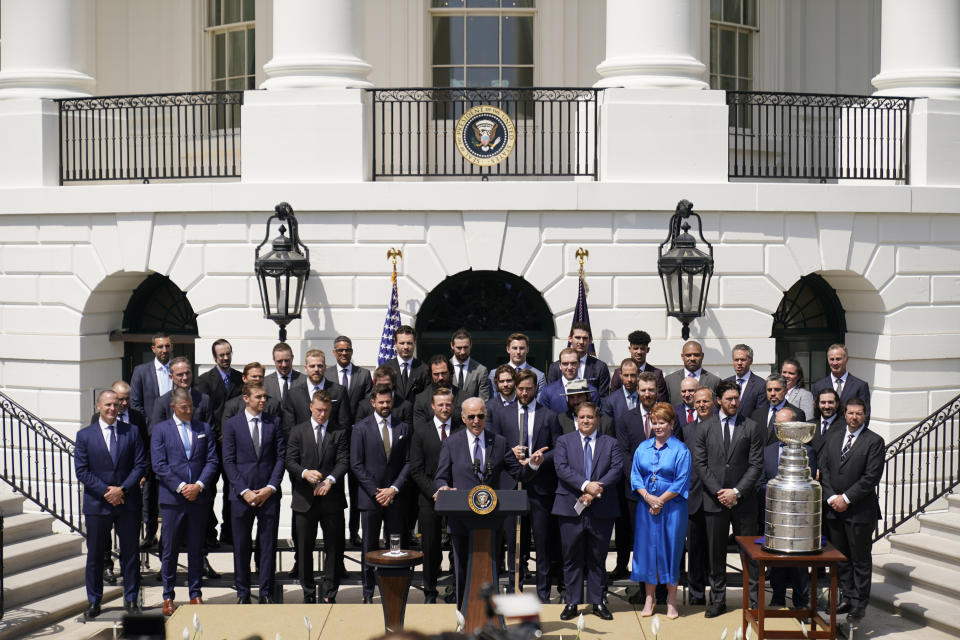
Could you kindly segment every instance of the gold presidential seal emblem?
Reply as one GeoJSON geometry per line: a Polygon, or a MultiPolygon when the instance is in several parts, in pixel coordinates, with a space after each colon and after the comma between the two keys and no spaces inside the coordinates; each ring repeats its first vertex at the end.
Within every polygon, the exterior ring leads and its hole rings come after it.
{"type": "Polygon", "coordinates": [[[515,126],[511,118],[501,109],[488,105],[478,105],[466,111],[456,124],[455,139],[458,150],[463,157],[472,164],[480,166],[492,166],[505,160],[513,151],[516,140],[515,126]]]}
{"type": "Polygon", "coordinates": [[[468,503],[471,510],[478,515],[484,515],[488,514],[494,510],[497,504],[497,496],[492,487],[485,485],[477,485],[472,489],[468,495],[468,503]]]}

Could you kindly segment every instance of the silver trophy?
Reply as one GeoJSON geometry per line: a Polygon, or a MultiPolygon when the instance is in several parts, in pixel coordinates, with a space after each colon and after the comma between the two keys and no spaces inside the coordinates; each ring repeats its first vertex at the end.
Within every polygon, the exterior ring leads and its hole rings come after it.
{"type": "Polygon", "coordinates": [[[809,463],[803,444],[810,442],[814,436],[817,427],[816,423],[800,422],[775,423],[777,436],[785,445],[781,450],[778,475],[767,483],[765,509],[765,541],[761,548],[767,552],[793,554],[814,553],[821,551],[821,511],[822,489],[820,484],[810,476],[809,463]]]}

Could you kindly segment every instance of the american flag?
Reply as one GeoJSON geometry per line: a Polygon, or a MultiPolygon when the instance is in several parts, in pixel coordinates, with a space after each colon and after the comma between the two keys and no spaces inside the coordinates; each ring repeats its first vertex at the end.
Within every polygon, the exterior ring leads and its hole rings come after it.
{"type": "MultiPolygon", "coordinates": [[[[578,322],[583,322],[590,326],[589,314],[587,302],[587,290],[584,280],[584,274],[581,267],[579,275],[578,295],[569,335],[572,335],[572,324],[578,322]]],[[[589,346],[588,353],[595,356],[595,348],[592,340],[589,346]]],[[[568,341],[568,347],[571,345],[568,341]]]]}
{"type": "Polygon", "coordinates": [[[395,341],[395,332],[400,326],[400,318],[398,300],[397,273],[395,267],[392,276],[392,292],[391,299],[386,314],[378,355],[378,366],[393,358],[396,357],[395,341]]]}

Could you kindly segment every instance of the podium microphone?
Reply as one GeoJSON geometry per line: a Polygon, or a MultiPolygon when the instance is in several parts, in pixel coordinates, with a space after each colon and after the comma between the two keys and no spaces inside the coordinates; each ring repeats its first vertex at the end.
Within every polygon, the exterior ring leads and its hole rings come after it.
{"type": "Polygon", "coordinates": [[[473,465],[473,470],[475,477],[482,481],[481,475],[480,472],[480,464],[479,460],[474,460],[473,465]]]}
{"type": "Polygon", "coordinates": [[[484,481],[489,481],[489,480],[492,475],[492,465],[490,461],[486,461],[486,467],[484,475],[484,481]]]}

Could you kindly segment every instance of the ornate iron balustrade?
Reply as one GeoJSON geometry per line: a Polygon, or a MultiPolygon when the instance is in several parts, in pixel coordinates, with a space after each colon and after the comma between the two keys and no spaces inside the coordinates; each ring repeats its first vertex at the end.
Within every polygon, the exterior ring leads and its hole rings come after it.
{"type": "Polygon", "coordinates": [[[175,179],[240,177],[240,114],[244,95],[242,91],[211,91],[204,92],[145,95],[103,96],[84,98],[59,99],[60,182],[175,179]]]}
{"type": "Polygon", "coordinates": [[[871,179],[909,181],[910,125],[911,98],[762,92],[729,91],[726,95],[729,108],[729,144],[730,148],[729,177],[808,180],[871,179]]]}
{"type": "Polygon", "coordinates": [[[401,88],[368,90],[372,97],[372,178],[426,177],[446,176],[487,178],[491,176],[508,177],[530,176],[571,178],[578,176],[597,177],[597,88],[401,88]],[[499,163],[491,166],[476,166],[463,157],[458,150],[455,135],[458,121],[468,109],[481,105],[489,105],[504,111],[514,123],[517,138],[512,153],[499,163]]]}
{"type": "Polygon", "coordinates": [[[83,533],[82,506],[83,486],[76,477],[73,457],[74,442],[2,393],[0,395],[0,477],[28,499],[78,533],[83,533]]]}
{"type": "Polygon", "coordinates": [[[876,540],[890,533],[960,484],[960,394],[907,432],[887,444],[882,490],[882,505],[883,518],[879,523],[874,535],[876,540]]]}

